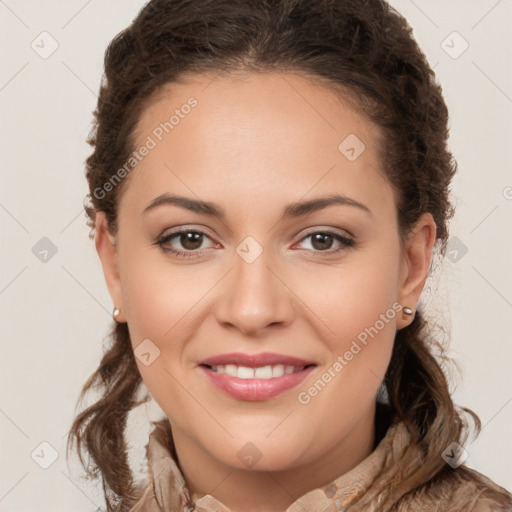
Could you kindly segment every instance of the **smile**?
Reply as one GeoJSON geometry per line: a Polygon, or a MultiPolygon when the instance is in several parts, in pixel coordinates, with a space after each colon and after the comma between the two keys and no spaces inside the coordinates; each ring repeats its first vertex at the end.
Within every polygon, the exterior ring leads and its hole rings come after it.
{"type": "Polygon", "coordinates": [[[231,364],[211,366],[212,371],[243,379],[270,379],[278,377],[281,377],[286,374],[291,374],[303,370],[305,366],[298,367],[279,365],[270,365],[253,368],[231,364]]]}

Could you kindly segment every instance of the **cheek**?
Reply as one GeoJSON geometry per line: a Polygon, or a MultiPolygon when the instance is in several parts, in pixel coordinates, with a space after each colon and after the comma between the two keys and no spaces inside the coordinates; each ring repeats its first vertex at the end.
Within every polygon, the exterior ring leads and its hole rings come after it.
{"type": "Polygon", "coordinates": [[[324,344],[328,349],[329,356],[312,381],[298,390],[297,401],[300,413],[312,423],[311,427],[325,433],[324,441],[326,450],[330,442],[334,443],[340,430],[349,431],[365,416],[372,407],[390,361],[396,332],[396,317],[401,314],[398,303],[393,301],[393,294],[384,287],[378,292],[375,287],[370,291],[361,294],[356,298],[347,293],[344,297],[348,300],[334,308],[330,317],[325,316],[325,322],[329,324],[336,334],[322,337],[324,344]]]}
{"type": "Polygon", "coordinates": [[[305,392],[300,403],[317,403],[313,406],[324,410],[328,404],[337,404],[333,410],[360,409],[368,406],[375,396],[389,364],[396,332],[396,321],[401,314],[401,307],[397,300],[398,264],[398,252],[382,250],[375,259],[372,254],[358,259],[356,264],[340,268],[338,274],[328,269],[325,279],[309,280],[307,304],[318,318],[313,324],[317,326],[316,335],[328,349],[328,358],[313,388],[300,390],[305,392]]]}
{"type": "Polygon", "coordinates": [[[126,277],[123,283],[123,296],[125,304],[125,309],[131,333],[133,333],[132,342],[135,347],[143,339],[149,338],[158,344],[165,338],[174,337],[193,312],[194,307],[205,292],[205,283],[199,281],[199,272],[195,273],[178,268],[174,269],[169,266],[163,265],[161,261],[152,262],[148,257],[146,261],[140,260],[139,266],[135,260],[124,269],[126,277]]]}
{"type": "Polygon", "coordinates": [[[317,318],[316,325],[324,325],[322,337],[328,336],[339,349],[343,349],[345,344],[359,335],[364,339],[364,332],[376,324],[383,338],[393,337],[398,307],[397,299],[398,293],[398,252],[391,250],[386,251],[385,245],[382,251],[375,251],[347,260],[346,264],[337,268],[332,267],[319,270],[315,279],[310,278],[295,285],[301,286],[299,294],[317,318]]]}
{"type": "Polygon", "coordinates": [[[191,333],[193,332],[195,306],[206,291],[204,284],[194,282],[192,272],[185,272],[181,269],[173,269],[159,262],[149,263],[141,258],[138,265],[135,259],[125,268],[126,276],[123,285],[123,293],[130,337],[135,353],[137,365],[145,385],[153,397],[170,418],[174,410],[184,410],[188,396],[182,392],[179,372],[191,333]],[[149,364],[145,364],[144,358],[137,355],[145,352],[150,353],[149,364]]]}
{"type": "Polygon", "coordinates": [[[212,271],[195,269],[191,266],[173,267],[160,259],[146,256],[139,259],[133,258],[124,270],[126,278],[123,283],[123,292],[131,342],[135,352],[136,361],[143,380],[148,390],[169,417],[177,410],[187,410],[187,402],[189,395],[183,392],[181,385],[184,372],[192,367],[191,346],[190,340],[196,336],[201,323],[208,297],[208,292],[213,289],[218,277],[212,271]],[[146,365],[143,358],[136,357],[140,353],[147,352],[146,345],[151,353],[151,363],[146,365]]]}

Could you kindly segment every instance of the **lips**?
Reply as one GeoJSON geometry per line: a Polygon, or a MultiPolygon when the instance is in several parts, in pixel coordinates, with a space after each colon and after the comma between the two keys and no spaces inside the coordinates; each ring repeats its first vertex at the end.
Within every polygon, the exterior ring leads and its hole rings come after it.
{"type": "Polygon", "coordinates": [[[224,393],[236,399],[250,401],[265,400],[276,396],[299,385],[318,365],[314,362],[292,356],[272,353],[251,354],[237,353],[219,355],[205,359],[198,364],[200,368],[211,384],[224,393]]]}
{"type": "Polygon", "coordinates": [[[275,353],[264,352],[259,354],[231,353],[223,354],[207,358],[199,362],[199,365],[210,366],[208,367],[230,364],[252,368],[277,365],[300,367],[304,367],[310,365],[316,365],[315,361],[310,361],[292,356],[275,353]]]}

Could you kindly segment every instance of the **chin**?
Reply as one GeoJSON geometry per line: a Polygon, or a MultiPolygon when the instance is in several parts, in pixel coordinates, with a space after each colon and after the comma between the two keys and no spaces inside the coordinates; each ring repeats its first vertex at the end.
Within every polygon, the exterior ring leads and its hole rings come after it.
{"type": "Polygon", "coordinates": [[[286,440],[277,438],[273,440],[253,438],[253,441],[247,440],[251,438],[246,434],[243,441],[233,440],[218,453],[212,453],[213,456],[223,464],[238,470],[265,471],[275,472],[288,470],[304,463],[297,458],[302,455],[301,443],[297,444],[288,442],[285,446],[286,440]],[[226,457],[226,453],[234,453],[235,457],[226,457]]]}

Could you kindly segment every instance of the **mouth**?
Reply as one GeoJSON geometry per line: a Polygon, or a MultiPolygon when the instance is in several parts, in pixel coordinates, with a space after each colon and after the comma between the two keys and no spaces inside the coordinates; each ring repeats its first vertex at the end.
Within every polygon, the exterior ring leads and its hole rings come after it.
{"type": "Polygon", "coordinates": [[[299,385],[317,366],[316,364],[308,364],[300,366],[284,365],[280,364],[255,367],[241,366],[233,364],[217,365],[200,364],[199,367],[212,385],[224,394],[238,400],[251,401],[263,401],[277,396],[299,385]]]}
{"type": "Polygon", "coordinates": [[[316,366],[314,363],[300,366],[285,365],[281,364],[260,366],[258,367],[251,367],[233,364],[219,365],[212,365],[202,364],[198,365],[217,373],[222,374],[241,379],[263,379],[267,380],[282,377],[282,376],[300,372],[308,368],[316,366]]]}

